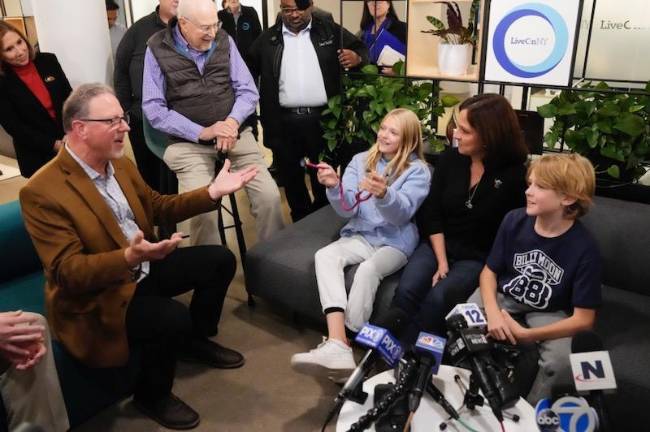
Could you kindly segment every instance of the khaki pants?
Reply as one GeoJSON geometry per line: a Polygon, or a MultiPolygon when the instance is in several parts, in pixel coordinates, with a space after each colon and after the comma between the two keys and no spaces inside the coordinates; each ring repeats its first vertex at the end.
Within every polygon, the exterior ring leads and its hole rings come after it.
{"type": "MultiPolygon", "coordinates": [[[[257,165],[259,169],[257,176],[244,187],[251,204],[251,213],[256,219],[256,227],[258,242],[268,239],[271,235],[284,227],[279,191],[267,168],[250,128],[245,128],[235,146],[229,151],[228,156],[232,164],[231,169],[237,171],[251,165],[257,165]]],[[[179,184],[179,193],[189,191],[209,184],[215,176],[215,164],[218,153],[213,147],[209,146],[186,142],[172,144],[167,147],[164,154],[164,162],[176,173],[179,184]]],[[[202,214],[190,219],[190,245],[211,245],[220,244],[217,220],[217,211],[202,214]]]]}
{"type": "Polygon", "coordinates": [[[45,341],[47,352],[35,366],[27,370],[17,370],[11,367],[0,377],[0,390],[7,413],[9,430],[13,430],[21,424],[25,422],[42,427],[44,431],[60,432],[67,431],[69,427],[68,417],[59,382],[53,355],[50,335],[47,323],[44,317],[40,315],[22,312],[33,316],[36,323],[45,327],[45,341]]]}

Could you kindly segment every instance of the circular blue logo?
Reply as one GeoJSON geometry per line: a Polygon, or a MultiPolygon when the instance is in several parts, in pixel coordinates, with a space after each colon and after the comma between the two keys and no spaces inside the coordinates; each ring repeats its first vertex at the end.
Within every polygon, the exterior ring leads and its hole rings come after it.
{"type": "Polygon", "coordinates": [[[512,10],[500,21],[495,30],[493,38],[493,48],[495,56],[500,65],[508,72],[513,75],[524,78],[528,78],[537,77],[545,74],[557,66],[566,54],[569,37],[567,26],[562,16],[555,10],[549,6],[537,3],[529,3],[517,7],[512,10]],[[554,45],[550,55],[541,62],[534,65],[521,65],[511,60],[507,55],[505,46],[506,42],[506,33],[513,23],[522,18],[529,16],[539,17],[545,20],[553,29],[555,37],[554,45]]]}
{"type": "Polygon", "coordinates": [[[245,32],[246,31],[250,30],[250,24],[246,22],[247,23],[243,23],[242,28],[245,32]]]}

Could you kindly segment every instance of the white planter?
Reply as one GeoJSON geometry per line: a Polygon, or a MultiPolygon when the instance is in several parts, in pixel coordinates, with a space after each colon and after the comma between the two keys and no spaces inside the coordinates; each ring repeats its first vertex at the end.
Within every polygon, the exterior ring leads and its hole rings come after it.
{"type": "Polygon", "coordinates": [[[471,60],[472,46],[471,44],[458,45],[459,44],[446,44],[442,43],[438,45],[438,68],[440,73],[446,75],[462,75],[466,74],[471,60]]]}

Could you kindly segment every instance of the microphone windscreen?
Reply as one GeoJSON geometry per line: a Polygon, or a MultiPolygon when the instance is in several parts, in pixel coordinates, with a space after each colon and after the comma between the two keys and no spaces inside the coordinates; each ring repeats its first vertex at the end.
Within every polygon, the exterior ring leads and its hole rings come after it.
{"type": "Polygon", "coordinates": [[[468,325],[465,317],[460,314],[455,314],[446,319],[446,324],[448,329],[456,331],[463,329],[468,328],[468,325]]]}
{"type": "Polygon", "coordinates": [[[591,331],[582,331],[573,336],[571,344],[571,349],[572,353],[579,353],[599,351],[603,351],[603,344],[601,339],[595,332],[591,331]]]}
{"type": "Polygon", "coordinates": [[[300,11],[307,9],[311,4],[311,0],[295,0],[296,5],[297,9],[302,10],[300,11]]]}
{"type": "Polygon", "coordinates": [[[393,335],[399,338],[402,332],[410,322],[408,314],[400,308],[396,307],[391,307],[385,313],[378,316],[373,325],[386,329],[393,335]]]}

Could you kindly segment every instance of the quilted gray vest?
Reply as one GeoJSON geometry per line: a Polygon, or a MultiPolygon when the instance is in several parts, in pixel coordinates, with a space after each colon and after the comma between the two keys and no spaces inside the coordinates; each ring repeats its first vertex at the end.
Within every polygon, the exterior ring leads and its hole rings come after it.
{"type": "Polygon", "coordinates": [[[165,77],[166,83],[166,101],[169,108],[181,114],[199,125],[206,127],[225,119],[231,111],[235,101],[235,97],[230,78],[230,60],[229,56],[230,44],[226,31],[219,29],[215,37],[216,47],[207,59],[202,76],[193,60],[178,52],[175,46],[172,33],[177,22],[174,18],[169,24],[168,28],[153,35],[147,43],[158,63],[165,77]]]}

